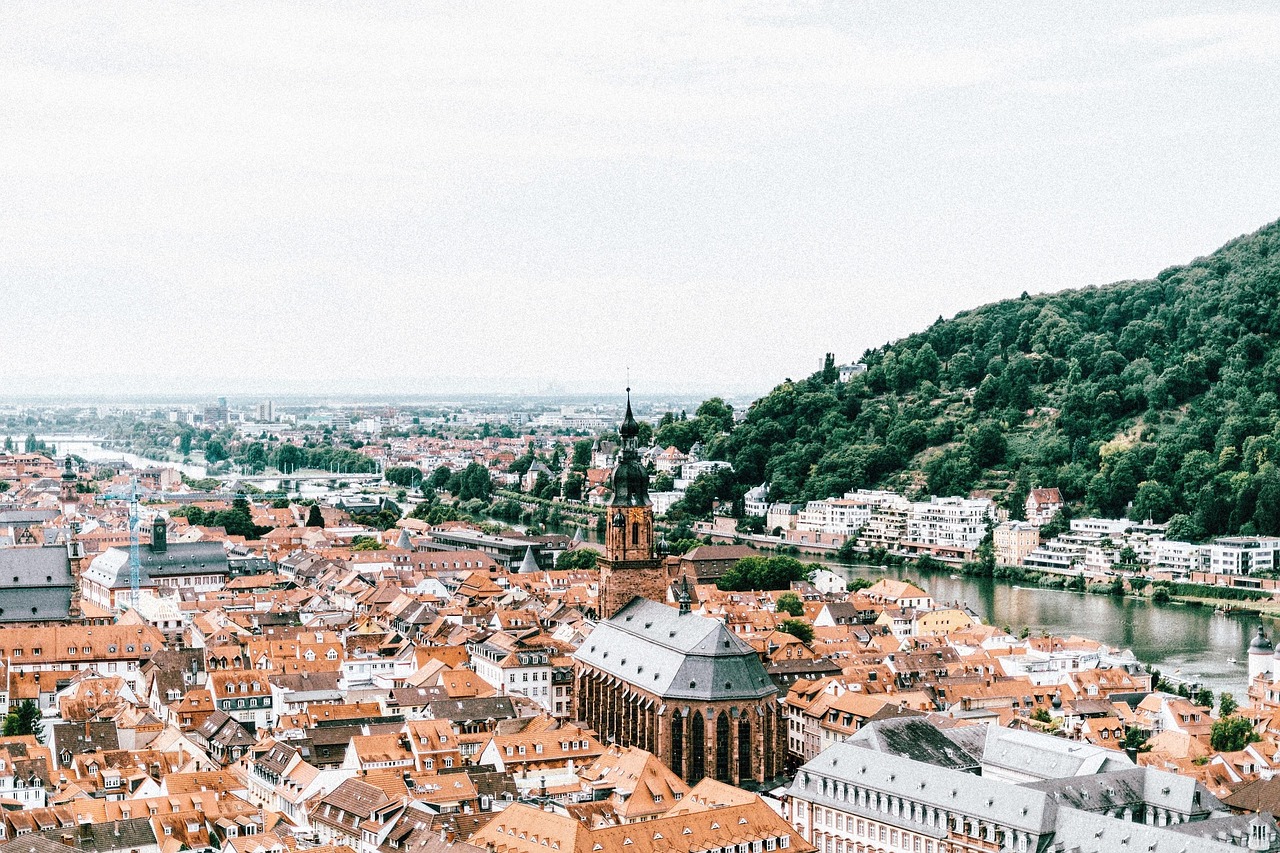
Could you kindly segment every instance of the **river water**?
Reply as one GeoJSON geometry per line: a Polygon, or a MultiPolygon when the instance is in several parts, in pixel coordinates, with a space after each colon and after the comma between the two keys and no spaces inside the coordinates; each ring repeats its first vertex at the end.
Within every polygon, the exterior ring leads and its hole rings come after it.
{"type": "MultiPolygon", "coordinates": [[[[103,445],[102,438],[88,435],[52,434],[36,435],[37,439],[55,448],[57,456],[60,458],[68,453],[93,462],[103,462],[124,460],[134,467],[142,468],[151,467],[173,467],[194,478],[202,478],[206,476],[206,467],[172,461],[167,462],[146,458],[120,449],[103,445]]],[[[26,435],[13,435],[8,437],[20,451],[26,439],[26,435]]]]}
{"type": "Polygon", "coordinates": [[[827,565],[830,569],[847,577],[910,579],[923,585],[937,601],[966,601],[987,624],[1010,627],[1016,633],[1025,627],[1036,633],[1043,631],[1062,636],[1075,634],[1132,651],[1138,659],[1179,680],[1200,683],[1217,693],[1226,690],[1242,701],[1247,689],[1247,649],[1260,621],[1271,636],[1277,621],[1254,615],[1217,615],[1211,607],[1190,607],[1178,604],[1155,605],[1145,600],[1046,589],[1033,586],[1018,586],[1002,580],[935,573],[922,574],[909,568],[827,565]]]}

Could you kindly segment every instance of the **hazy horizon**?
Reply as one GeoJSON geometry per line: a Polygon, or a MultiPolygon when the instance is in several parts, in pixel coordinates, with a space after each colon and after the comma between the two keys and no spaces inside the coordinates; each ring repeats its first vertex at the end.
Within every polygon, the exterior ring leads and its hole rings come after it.
{"type": "Polygon", "coordinates": [[[292,394],[619,393],[629,383],[647,393],[758,396],[784,379],[812,374],[828,350],[841,362],[958,312],[1004,298],[1155,276],[1280,217],[1280,166],[1274,156],[1280,9],[1235,4],[852,6],[711,2],[667,5],[433,4],[56,5],[18,2],[0,9],[0,193],[0,275],[9,315],[0,368],[0,395],[292,394]]]}

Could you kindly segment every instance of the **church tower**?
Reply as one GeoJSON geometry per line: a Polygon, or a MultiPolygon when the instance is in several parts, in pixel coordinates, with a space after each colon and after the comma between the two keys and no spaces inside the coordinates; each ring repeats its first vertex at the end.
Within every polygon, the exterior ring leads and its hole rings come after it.
{"type": "Polygon", "coordinates": [[[663,559],[655,547],[653,510],[648,494],[648,474],[639,457],[639,426],[633,415],[628,387],[626,413],[620,428],[621,453],[611,478],[613,495],[608,507],[604,557],[600,562],[599,616],[603,619],[609,618],[635,597],[640,596],[665,603],[668,578],[663,559]]]}
{"type": "Polygon", "coordinates": [[[78,475],[74,469],[71,456],[68,454],[65,458],[65,463],[60,482],[60,499],[63,514],[67,516],[78,514],[78,500],[77,487],[78,475]]]}

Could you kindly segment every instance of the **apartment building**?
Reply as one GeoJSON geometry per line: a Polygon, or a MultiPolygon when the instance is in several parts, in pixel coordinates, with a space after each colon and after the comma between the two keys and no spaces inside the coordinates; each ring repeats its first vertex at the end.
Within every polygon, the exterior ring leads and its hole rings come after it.
{"type": "Polygon", "coordinates": [[[1169,572],[1176,577],[1186,576],[1193,572],[1204,570],[1204,563],[1208,550],[1203,545],[1160,539],[1150,543],[1149,563],[1154,571],[1169,572]]]}
{"type": "Polygon", "coordinates": [[[552,649],[529,647],[510,635],[497,633],[483,641],[468,645],[472,668],[478,676],[503,694],[527,696],[548,711],[554,711],[554,698],[552,691],[552,649]]]}
{"type": "Polygon", "coordinates": [[[988,520],[996,518],[996,511],[993,502],[987,499],[974,499],[934,496],[927,502],[911,503],[907,524],[907,532],[903,545],[909,551],[917,553],[933,553],[941,556],[968,557],[985,536],[988,520]]]}
{"type": "Polygon", "coordinates": [[[907,533],[908,523],[912,504],[908,499],[895,493],[883,491],[859,490],[855,492],[846,493],[844,497],[848,499],[860,500],[869,505],[870,510],[868,519],[862,530],[859,543],[867,547],[877,547],[889,550],[897,550],[907,533]]]}
{"type": "Polygon", "coordinates": [[[1280,538],[1268,537],[1221,537],[1213,541],[1209,547],[1209,572],[1232,575],[1249,575],[1257,573],[1275,571],[1280,553],[1280,538]]]}
{"type": "Polygon", "coordinates": [[[809,501],[799,513],[796,520],[796,529],[800,531],[819,532],[848,536],[854,535],[869,522],[871,515],[871,505],[857,499],[833,498],[832,499],[809,501]]]}

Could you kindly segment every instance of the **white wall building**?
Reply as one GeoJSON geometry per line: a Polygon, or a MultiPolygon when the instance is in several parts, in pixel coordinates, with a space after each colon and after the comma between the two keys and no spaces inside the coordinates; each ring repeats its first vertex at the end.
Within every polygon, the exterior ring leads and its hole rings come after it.
{"type": "Polygon", "coordinates": [[[1223,537],[1214,540],[1209,547],[1209,571],[1216,573],[1235,575],[1248,575],[1260,572],[1273,571],[1277,564],[1277,555],[1280,551],[1280,538],[1264,537],[1223,537]]]}
{"type": "Polygon", "coordinates": [[[995,518],[995,508],[993,502],[987,499],[969,499],[957,497],[933,497],[927,502],[912,503],[908,518],[907,539],[912,545],[971,551],[980,544],[986,533],[987,520],[995,518]]]}
{"type": "Polygon", "coordinates": [[[803,531],[820,532],[849,536],[854,534],[870,521],[871,513],[871,505],[859,500],[831,498],[833,499],[809,501],[798,514],[795,529],[803,531]]]}

